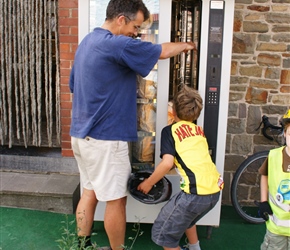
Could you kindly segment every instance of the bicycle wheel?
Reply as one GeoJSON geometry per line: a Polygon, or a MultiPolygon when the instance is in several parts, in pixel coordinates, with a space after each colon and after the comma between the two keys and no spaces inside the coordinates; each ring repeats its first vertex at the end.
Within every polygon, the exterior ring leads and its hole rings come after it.
{"type": "Polygon", "coordinates": [[[260,176],[258,170],[268,155],[269,151],[263,151],[254,154],[241,163],[234,175],[231,186],[231,198],[232,204],[239,215],[245,220],[250,223],[257,224],[264,223],[264,221],[258,214],[258,207],[257,205],[260,200],[260,176]]]}

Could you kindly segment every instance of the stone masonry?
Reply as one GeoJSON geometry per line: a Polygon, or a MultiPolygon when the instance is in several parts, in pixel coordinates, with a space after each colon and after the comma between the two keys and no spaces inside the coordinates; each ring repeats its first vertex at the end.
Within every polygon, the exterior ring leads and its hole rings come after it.
{"type": "Polygon", "coordinates": [[[223,194],[223,204],[230,204],[230,186],[233,175],[240,164],[247,156],[259,151],[273,148],[278,145],[262,136],[260,128],[257,130],[260,124],[262,115],[269,116],[271,123],[278,126],[280,118],[290,106],[290,0],[236,0],[235,5],[234,28],[232,54],[232,59],[230,93],[229,104],[227,137],[224,179],[225,177],[225,188],[223,194]]]}

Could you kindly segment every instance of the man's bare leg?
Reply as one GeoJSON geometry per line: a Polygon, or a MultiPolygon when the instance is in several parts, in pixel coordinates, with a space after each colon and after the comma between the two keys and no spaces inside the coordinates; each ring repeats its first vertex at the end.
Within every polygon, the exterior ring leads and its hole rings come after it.
{"type": "Polygon", "coordinates": [[[104,222],[105,229],[109,239],[110,245],[113,250],[121,250],[122,248],[121,246],[125,244],[126,219],[126,205],[127,197],[124,197],[119,199],[111,201],[107,201],[105,213],[104,222]]]}
{"type": "Polygon", "coordinates": [[[93,225],[95,211],[98,201],[95,194],[93,190],[88,190],[84,188],[83,191],[81,198],[79,202],[76,210],[76,214],[77,232],[78,236],[90,236],[91,234],[92,225],[93,225]]]}

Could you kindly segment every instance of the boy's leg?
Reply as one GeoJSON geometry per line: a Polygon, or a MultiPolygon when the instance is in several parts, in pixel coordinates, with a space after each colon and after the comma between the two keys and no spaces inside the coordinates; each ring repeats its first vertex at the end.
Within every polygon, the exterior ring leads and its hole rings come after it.
{"type": "Polygon", "coordinates": [[[185,232],[186,235],[188,239],[189,243],[187,245],[187,249],[190,250],[201,250],[199,243],[197,232],[196,225],[195,225],[190,228],[188,228],[185,232]]]}
{"type": "Polygon", "coordinates": [[[187,229],[185,232],[187,237],[190,244],[196,244],[198,241],[198,237],[197,232],[196,225],[192,226],[192,227],[187,229]]]}
{"type": "Polygon", "coordinates": [[[181,248],[179,246],[175,248],[171,248],[163,247],[164,250],[180,250],[181,248]]]}

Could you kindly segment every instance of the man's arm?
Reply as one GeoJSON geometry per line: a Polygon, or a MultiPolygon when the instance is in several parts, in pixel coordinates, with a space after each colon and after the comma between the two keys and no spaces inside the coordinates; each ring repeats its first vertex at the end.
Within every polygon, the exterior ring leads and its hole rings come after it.
{"type": "Polygon", "coordinates": [[[194,43],[190,42],[178,42],[172,43],[174,42],[167,42],[169,43],[165,43],[161,44],[162,48],[162,50],[159,59],[166,59],[174,56],[177,55],[182,52],[186,52],[190,50],[196,50],[196,47],[194,43]]]}

